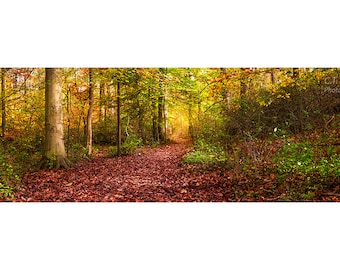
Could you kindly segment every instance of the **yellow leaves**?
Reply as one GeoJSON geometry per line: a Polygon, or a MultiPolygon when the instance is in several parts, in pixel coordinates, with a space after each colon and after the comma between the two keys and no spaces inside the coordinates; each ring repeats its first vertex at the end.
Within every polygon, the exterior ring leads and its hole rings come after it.
{"type": "Polygon", "coordinates": [[[279,85],[273,85],[269,87],[268,92],[273,96],[280,99],[290,99],[292,93],[286,92],[282,89],[282,85],[281,84],[279,85]]]}
{"type": "Polygon", "coordinates": [[[292,86],[295,82],[295,80],[291,77],[287,76],[283,76],[281,79],[281,84],[280,82],[281,87],[285,87],[292,86]]]}
{"type": "Polygon", "coordinates": [[[279,94],[275,97],[285,99],[289,99],[291,94],[289,93],[283,93],[279,94]]]}
{"type": "Polygon", "coordinates": [[[268,106],[266,102],[264,101],[259,101],[259,105],[262,106],[268,106]]]}

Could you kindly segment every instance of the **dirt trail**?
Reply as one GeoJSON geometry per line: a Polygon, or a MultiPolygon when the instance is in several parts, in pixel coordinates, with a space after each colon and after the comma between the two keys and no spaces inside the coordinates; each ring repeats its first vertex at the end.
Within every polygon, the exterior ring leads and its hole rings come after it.
{"type": "Polygon", "coordinates": [[[96,157],[89,162],[83,161],[78,163],[78,167],[65,170],[44,170],[26,175],[23,181],[23,188],[17,192],[15,201],[121,201],[171,201],[175,202],[186,201],[226,201],[221,182],[226,176],[222,175],[217,176],[215,172],[204,172],[198,173],[181,166],[182,156],[190,150],[187,140],[179,143],[165,145],[155,148],[146,147],[134,155],[115,158],[96,157]]]}

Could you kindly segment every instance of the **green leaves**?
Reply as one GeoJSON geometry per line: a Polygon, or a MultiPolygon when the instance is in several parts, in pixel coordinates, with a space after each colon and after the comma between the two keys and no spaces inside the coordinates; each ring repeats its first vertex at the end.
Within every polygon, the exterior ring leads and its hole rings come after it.
{"type": "Polygon", "coordinates": [[[278,163],[277,168],[278,173],[283,174],[288,174],[292,173],[301,174],[305,176],[313,176],[317,175],[323,179],[329,179],[340,176],[340,156],[336,153],[329,150],[328,153],[329,156],[325,156],[328,152],[318,152],[313,146],[311,142],[299,142],[301,143],[286,142],[282,148],[274,157],[274,161],[278,163]],[[319,157],[320,154],[324,156],[319,157]]]}
{"type": "Polygon", "coordinates": [[[0,199],[13,198],[14,196],[14,185],[12,185],[12,182],[17,182],[20,180],[19,176],[15,173],[13,168],[10,164],[3,160],[0,164],[0,199]]]}

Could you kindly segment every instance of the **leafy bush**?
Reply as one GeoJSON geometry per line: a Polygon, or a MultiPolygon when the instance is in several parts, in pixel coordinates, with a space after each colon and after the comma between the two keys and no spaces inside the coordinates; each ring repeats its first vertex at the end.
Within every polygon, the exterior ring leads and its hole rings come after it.
{"type": "Polygon", "coordinates": [[[225,152],[221,146],[208,143],[205,140],[199,139],[195,142],[194,146],[195,150],[184,155],[182,162],[184,164],[197,164],[210,165],[223,163],[228,160],[228,159],[225,152]]]}
{"type": "Polygon", "coordinates": [[[340,156],[333,150],[329,147],[326,151],[321,151],[313,148],[312,142],[306,142],[296,143],[286,142],[282,148],[275,157],[273,161],[278,162],[277,171],[281,174],[294,173],[311,176],[316,175],[324,179],[331,177],[340,177],[340,156]]]}
{"type": "Polygon", "coordinates": [[[292,143],[288,141],[284,144],[282,148],[274,158],[274,161],[278,163],[277,171],[282,174],[285,173],[291,173],[298,172],[305,173],[309,171],[313,165],[314,154],[312,148],[311,142],[297,143],[292,143]]]}
{"type": "Polygon", "coordinates": [[[15,172],[12,166],[8,163],[2,158],[0,158],[0,197],[1,199],[12,198],[14,197],[14,187],[20,179],[18,175],[15,172]]]}
{"type": "Polygon", "coordinates": [[[214,154],[210,154],[201,150],[196,150],[185,155],[183,159],[183,163],[193,164],[200,163],[206,164],[210,164],[214,162],[215,155],[214,154]]]}
{"type": "Polygon", "coordinates": [[[107,157],[112,157],[117,155],[117,146],[109,146],[107,150],[107,157]]]}
{"type": "MultiPolygon", "coordinates": [[[[132,135],[128,137],[127,138],[122,144],[121,147],[121,154],[125,155],[129,155],[134,153],[139,147],[143,146],[143,140],[140,138],[134,135],[132,135]]],[[[107,150],[107,156],[111,157],[119,155],[118,154],[117,146],[109,146],[107,150]]]]}
{"type": "MultiPolygon", "coordinates": [[[[71,162],[76,162],[82,159],[87,159],[87,148],[85,147],[80,143],[73,143],[68,146],[67,151],[68,157],[71,162]]],[[[51,157],[50,160],[54,160],[55,158],[56,157],[51,157]]]]}
{"type": "Polygon", "coordinates": [[[137,148],[143,146],[143,140],[137,136],[135,135],[130,135],[123,143],[121,147],[122,153],[123,154],[133,154],[137,148]]]}

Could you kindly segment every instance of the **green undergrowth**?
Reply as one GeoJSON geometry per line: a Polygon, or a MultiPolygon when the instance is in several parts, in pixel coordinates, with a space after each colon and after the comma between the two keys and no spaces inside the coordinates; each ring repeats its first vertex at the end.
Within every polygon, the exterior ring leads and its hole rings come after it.
{"type": "Polygon", "coordinates": [[[299,134],[283,138],[274,136],[263,139],[245,137],[243,141],[236,142],[228,149],[215,144],[207,143],[203,140],[197,140],[194,144],[194,149],[183,157],[182,164],[204,169],[215,168],[217,164],[219,169],[228,170],[232,176],[235,196],[250,198],[256,200],[263,198],[271,198],[276,201],[306,201],[321,200],[325,194],[338,194],[340,186],[340,145],[337,133],[328,133],[316,132],[312,134],[303,135],[299,134]]]}
{"type": "MultiPolygon", "coordinates": [[[[122,144],[121,147],[121,154],[124,155],[130,155],[134,153],[139,148],[143,146],[143,140],[137,136],[133,135],[132,135],[128,137],[127,138],[122,144]]],[[[107,156],[110,157],[114,157],[118,155],[118,151],[117,146],[109,146],[107,150],[107,156]]]]}
{"type": "Polygon", "coordinates": [[[309,141],[299,142],[293,142],[287,141],[279,152],[272,158],[277,165],[277,171],[280,175],[297,174],[304,176],[317,177],[321,180],[325,180],[332,178],[340,177],[340,162],[339,147],[331,145],[320,146],[309,141]]]}
{"type": "Polygon", "coordinates": [[[12,165],[9,159],[4,156],[3,150],[0,156],[0,199],[10,199],[14,197],[14,193],[19,183],[20,185],[20,177],[21,171],[19,167],[17,166],[12,165]]]}
{"type": "Polygon", "coordinates": [[[188,153],[183,157],[182,162],[183,165],[187,164],[191,164],[202,165],[206,167],[225,164],[229,159],[227,155],[225,150],[221,146],[217,144],[213,145],[208,143],[203,140],[197,140],[194,144],[194,150],[188,153]]]}
{"type": "Polygon", "coordinates": [[[0,199],[13,198],[14,196],[15,188],[18,183],[19,183],[20,179],[18,174],[14,170],[12,165],[6,162],[0,160],[0,199]]]}
{"type": "Polygon", "coordinates": [[[333,193],[333,190],[339,187],[340,181],[340,150],[339,146],[329,141],[326,145],[319,139],[314,141],[306,141],[304,140],[299,142],[287,141],[277,153],[273,157],[273,161],[276,166],[276,174],[280,183],[284,184],[289,181],[291,187],[295,187],[296,191],[291,190],[291,195],[284,198],[287,200],[312,200],[318,194],[329,193],[333,193]]]}

